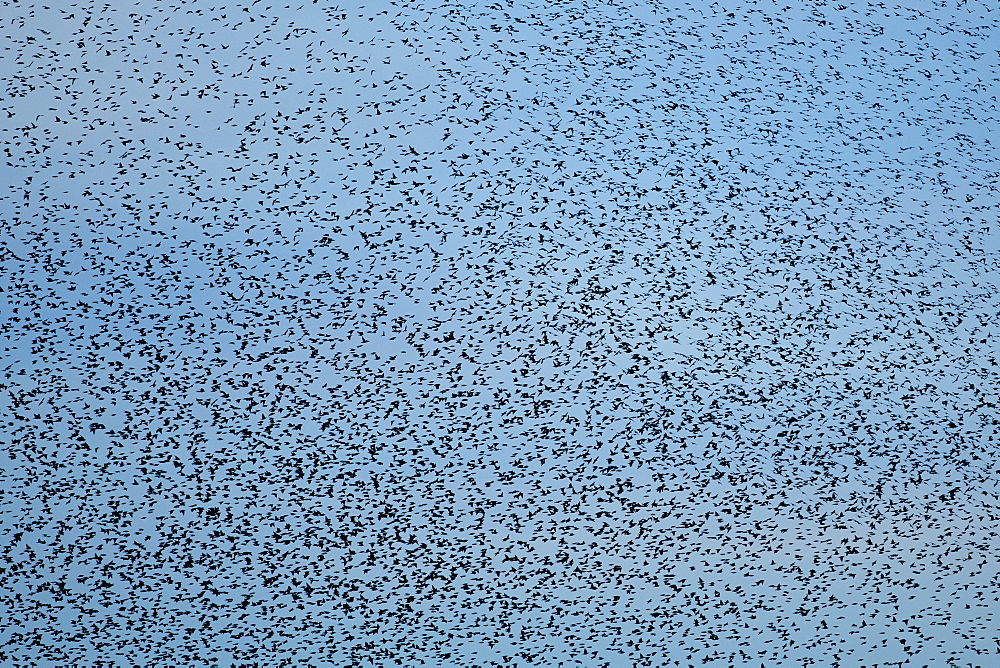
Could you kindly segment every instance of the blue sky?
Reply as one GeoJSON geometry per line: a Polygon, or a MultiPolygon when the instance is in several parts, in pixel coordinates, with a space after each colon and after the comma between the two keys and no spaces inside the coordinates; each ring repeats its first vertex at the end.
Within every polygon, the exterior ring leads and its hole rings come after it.
{"type": "Polygon", "coordinates": [[[147,3],[5,4],[2,179],[3,347],[3,601],[10,617],[0,652],[4,665],[435,666],[780,666],[989,665],[996,650],[997,250],[996,13],[983,4],[943,1],[903,7],[887,3],[372,3],[364,5],[147,3]]]}

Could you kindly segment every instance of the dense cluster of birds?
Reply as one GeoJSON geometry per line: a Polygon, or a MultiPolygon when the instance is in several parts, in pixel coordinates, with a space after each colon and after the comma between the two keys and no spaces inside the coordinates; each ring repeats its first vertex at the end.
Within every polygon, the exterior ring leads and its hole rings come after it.
{"type": "Polygon", "coordinates": [[[0,664],[7,666],[623,667],[628,666],[995,666],[1000,652],[1000,478],[997,474],[1000,310],[996,88],[998,11],[987,3],[941,0],[913,7],[889,2],[400,2],[6,2],[2,13],[0,259],[2,264],[0,534],[0,664]]]}

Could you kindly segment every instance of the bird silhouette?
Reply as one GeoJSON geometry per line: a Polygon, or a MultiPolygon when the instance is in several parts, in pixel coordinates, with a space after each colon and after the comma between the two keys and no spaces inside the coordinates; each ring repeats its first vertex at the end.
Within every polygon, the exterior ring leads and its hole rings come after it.
{"type": "Polygon", "coordinates": [[[998,256],[994,86],[998,67],[988,39],[1000,16],[986,3],[940,2],[914,9],[882,3],[358,3],[111,3],[11,4],[2,29],[5,49],[0,250],[3,273],[3,540],[4,665],[281,666],[819,666],[986,665],[997,652],[997,380],[998,256]]]}

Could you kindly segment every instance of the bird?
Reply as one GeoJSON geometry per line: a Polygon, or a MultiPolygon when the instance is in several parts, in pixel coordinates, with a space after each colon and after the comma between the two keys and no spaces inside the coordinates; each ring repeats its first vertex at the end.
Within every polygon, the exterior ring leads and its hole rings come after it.
{"type": "Polygon", "coordinates": [[[437,666],[958,665],[996,651],[996,404],[997,258],[995,149],[986,130],[996,119],[990,7],[960,2],[911,9],[874,2],[803,7],[782,3],[377,3],[345,7],[317,2],[115,3],[79,1],[12,7],[4,26],[3,129],[1,196],[3,469],[4,665],[433,665],[437,666]]]}

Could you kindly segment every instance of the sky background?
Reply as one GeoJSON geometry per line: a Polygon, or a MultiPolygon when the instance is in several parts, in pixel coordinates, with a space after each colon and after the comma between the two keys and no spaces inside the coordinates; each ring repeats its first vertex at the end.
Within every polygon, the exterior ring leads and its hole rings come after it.
{"type": "Polygon", "coordinates": [[[258,2],[4,3],[0,18],[3,158],[0,162],[1,363],[0,580],[2,666],[777,666],[994,665],[998,642],[998,299],[997,19],[987,3],[619,3],[605,2],[278,4],[258,2]]]}

